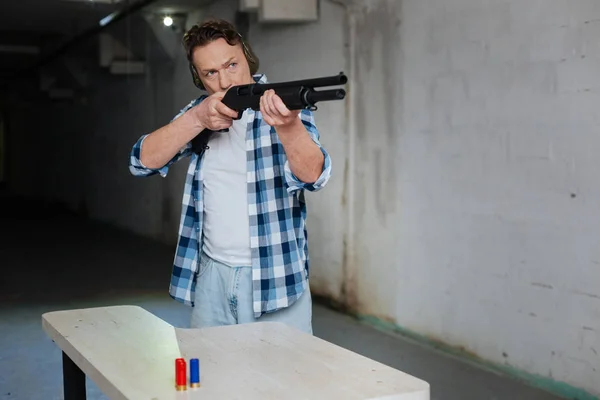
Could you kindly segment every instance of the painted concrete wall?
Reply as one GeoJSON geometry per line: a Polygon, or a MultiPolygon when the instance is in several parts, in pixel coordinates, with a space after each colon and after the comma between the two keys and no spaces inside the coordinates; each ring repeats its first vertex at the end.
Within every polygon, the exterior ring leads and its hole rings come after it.
{"type": "MultiPolygon", "coordinates": [[[[251,25],[249,36],[271,81],[334,74],[344,69],[351,79],[346,102],[323,104],[315,114],[324,144],[333,156],[334,176],[325,191],[308,195],[313,290],[345,303],[362,314],[371,315],[418,334],[462,348],[485,359],[600,394],[600,386],[593,382],[600,368],[600,323],[598,229],[599,196],[596,177],[600,171],[597,101],[598,97],[600,8],[595,1],[562,2],[555,0],[481,2],[474,0],[372,0],[355,3],[348,14],[342,3],[322,0],[318,23],[287,25],[251,25]]],[[[167,178],[135,179],[126,169],[129,148],[140,135],[162,125],[199,93],[191,84],[182,52],[172,61],[158,55],[146,77],[115,78],[102,75],[85,104],[49,109],[35,119],[27,118],[28,109],[21,109],[22,118],[11,123],[26,134],[11,142],[23,156],[16,159],[10,173],[18,192],[39,195],[34,175],[42,172],[44,193],[65,201],[75,208],[85,208],[92,217],[174,244],[186,163],[179,163],[167,178]],[[44,131],[58,132],[59,142],[44,131]],[[32,146],[31,137],[45,147],[32,146]]],[[[232,19],[238,1],[229,0],[197,12],[195,20],[212,14],[232,19]]],[[[149,35],[148,48],[160,47],[149,35]]]]}
{"type": "Polygon", "coordinates": [[[595,381],[600,370],[600,277],[597,217],[600,212],[597,176],[600,170],[598,113],[600,2],[527,1],[480,2],[469,0],[431,0],[427,1],[367,1],[367,9],[357,15],[357,91],[365,110],[356,113],[357,135],[368,141],[356,151],[356,284],[358,309],[363,313],[377,315],[417,333],[458,346],[481,357],[600,394],[600,385],[595,381]]]}

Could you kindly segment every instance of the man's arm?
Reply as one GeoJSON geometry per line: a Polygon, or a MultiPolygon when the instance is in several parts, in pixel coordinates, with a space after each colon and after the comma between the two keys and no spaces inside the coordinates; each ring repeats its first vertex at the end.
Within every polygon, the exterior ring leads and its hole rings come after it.
{"type": "Polygon", "coordinates": [[[187,144],[204,129],[197,119],[193,112],[186,112],[178,118],[148,135],[145,139],[141,148],[140,160],[143,165],[150,169],[157,169],[164,166],[187,144]]]}
{"type": "Polygon", "coordinates": [[[296,118],[292,125],[276,128],[276,131],[285,151],[291,171],[300,181],[307,183],[315,183],[320,176],[323,170],[323,166],[325,157],[319,146],[313,140],[300,118],[296,118]]]}
{"type": "Polygon", "coordinates": [[[266,123],[274,127],[282,144],[288,160],[285,166],[286,177],[289,192],[301,189],[306,189],[310,191],[317,191],[324,187],[331,175],[331,158],[319,142],[319,133],[315,126],[312,112],[307,110],[289,110],[273,90],[268,90],[261,98],[261,112],[266,123]]]}
{"type": "Polygon", "coordinates": [[[147,176],[159,173],[165,177],[170,165],[189,154],[191,140],[205,129],[218,130],[230,127],[233,119],[238,114],[224,105],[221,101],[224,93],[217,93],[203,100],[199,99],[194,101],[187,106],[168,124],[147,135],[142,136],[134,146],[130,156],[130,170],[133,175],[140,176],[147,176]]]}

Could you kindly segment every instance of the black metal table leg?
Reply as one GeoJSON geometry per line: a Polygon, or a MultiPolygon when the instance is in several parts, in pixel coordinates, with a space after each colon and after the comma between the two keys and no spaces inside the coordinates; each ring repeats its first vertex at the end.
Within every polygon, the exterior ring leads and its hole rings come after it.
{"type": "Polygon", "coordinates": [[[86,400],[86,377],[82,370],[63,352],[62,354],[63,372],[63,378],[64,400],[86,400]]]}

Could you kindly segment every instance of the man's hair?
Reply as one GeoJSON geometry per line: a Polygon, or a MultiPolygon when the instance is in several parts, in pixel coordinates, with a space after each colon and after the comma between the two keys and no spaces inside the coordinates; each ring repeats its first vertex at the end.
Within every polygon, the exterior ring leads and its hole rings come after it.
{"type": "Polygon", "coordinates": [[[193,52],[196,47],[201,47],[221,38],[225,40],[231,46],[240,44],[250,68],[251,75],[257,74],[259,66],[259,61],[249,45],[244,40],[233,24],[223,19],[209,19],[199,25],[195,25],[186,32],[183,37],[183,44],[195,84],[199,88],[204,89],[197,72],[193,64],[193,52]]]}

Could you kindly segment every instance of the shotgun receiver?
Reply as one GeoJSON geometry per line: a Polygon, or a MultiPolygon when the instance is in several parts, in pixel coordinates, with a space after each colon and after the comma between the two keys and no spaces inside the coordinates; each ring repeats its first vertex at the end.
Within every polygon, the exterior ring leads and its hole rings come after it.
{"type": "MultiPolygon", "coordinates": [[[[260,99],[264,92],[272,88],[289,110],[307,109],[313,111],[317,110],[316,102],[324,101],[343,100],[346,94],[345,90],[340,88],[315,91],[315,87],[326,87],[343,85],[347,83],[347,77],[342,71],[338,75],[309,79],[276,83],[239,85],[229,88],[221,101],[230,108],[238,112],[237,119],[241,118],[242,113],[249,108],[255,111],[260,111],[260,99]]],[[[193,151],[200,153],[207,148],[207,143],[212,133],[209,129],[205,129],[192,140],[193,151]]]]}

